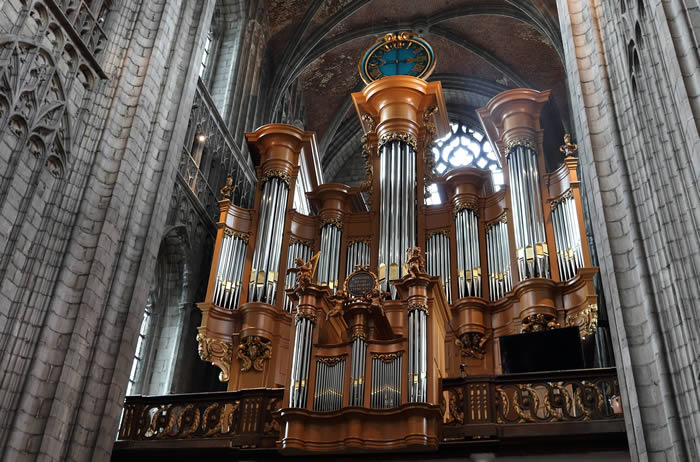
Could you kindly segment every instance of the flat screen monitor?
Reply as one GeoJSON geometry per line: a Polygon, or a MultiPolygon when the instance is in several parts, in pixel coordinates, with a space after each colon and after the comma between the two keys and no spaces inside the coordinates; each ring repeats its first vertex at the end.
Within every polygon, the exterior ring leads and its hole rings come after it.
{"type": "Polygon", "coordinates": [[[504,374],[562,370],[584,368],[584,361],[580,337],[579,327],[570,327],[537,332],[520,334],[500,337],[500,349],[502,368],[504,374]]]}

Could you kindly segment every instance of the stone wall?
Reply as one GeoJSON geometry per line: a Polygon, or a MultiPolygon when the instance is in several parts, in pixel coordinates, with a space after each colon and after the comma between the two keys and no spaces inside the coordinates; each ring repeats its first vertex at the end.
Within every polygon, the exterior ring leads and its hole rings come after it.
{"type": "Polygon", "coordinates": [[[615,348],[616,359],[623,396],[630,449],[634,460],[700,460],[700,412],[699,403],[700,343],[697,332],[700,324],[700,255],[699,247],[700,197],[698,161],[700,112],[697,35],[691,20],[696,14],[681,0],[558,0],[576,138],[580,148],[582,174],[589,206],[615,348]]]}

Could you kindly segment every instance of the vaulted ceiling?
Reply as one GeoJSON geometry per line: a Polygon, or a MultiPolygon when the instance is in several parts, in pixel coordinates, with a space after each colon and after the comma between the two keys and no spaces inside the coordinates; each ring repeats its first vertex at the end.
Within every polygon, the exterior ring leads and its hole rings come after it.
{"type": "Polygon", "coordinates": [[[437,64],[431,80],[441,80],[450,117],[477,125],[474,109],[484,105],[491,97],[508,88],[527,87],[539,90],[552,89],[552,101],[547,114],[557,138],[568,125],[569,114],[558,20],[555,0],[266,0],[270,35],[268,48],[275,76],[270,111],[279,103],[284,89],[298,78],[301,83],[306,109],[306,129],[317,132],[326,181],[331,181],[344,171],[360,163],[360,126],[352,109],[350,94],[363,88],[357,65],[365,50],[385,33],[410,30],[423,36],[434,48],[437,64]]]}

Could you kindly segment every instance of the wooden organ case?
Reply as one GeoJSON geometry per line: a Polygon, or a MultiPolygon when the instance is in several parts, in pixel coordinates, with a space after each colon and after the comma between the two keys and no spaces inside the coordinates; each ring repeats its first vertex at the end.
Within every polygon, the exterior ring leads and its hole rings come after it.
{"type": "Polygon", "coordinates": [[[358,189],[339,184],[319,184],[315,135],[287,125],[269,124],[245,135],[257,166],[258,186],[254,209],[243,209],[223,200],[206,300],[199,304],[203,317],[198,337],[200,357],[218,366],[229,391],[256,388],[285,388],[277,419],[281,432],[276,446],[287,453],[406,448],[437,449],[446,411],[439,380],[459,376],[461,366],[471,375],[500,375],[499,337],[576,325],[584,336],[595,330],[597,301],[585,232],[573,145],[565,144],[566,161],[558,170],[546,175],[540,113],[550,94],[526,89],[509,90],[493,98],[478,114],[489,139],[497,150],[507,184],[496,192],[489,172],[471,167],[454,168],[442,177],[433,173],[431,146],[450,129],[440,83],[407,76],[391,76],[373,82],[352,97],[364,130],[362,142],[368,180],[358,189]],[[307,170],[313,190],[306,194],[316,214],[308,217],[292,208],[301,169],[307,170]],[[424,206],[427,182],[438,182],[447,199],[442,205],[424,206]]]}

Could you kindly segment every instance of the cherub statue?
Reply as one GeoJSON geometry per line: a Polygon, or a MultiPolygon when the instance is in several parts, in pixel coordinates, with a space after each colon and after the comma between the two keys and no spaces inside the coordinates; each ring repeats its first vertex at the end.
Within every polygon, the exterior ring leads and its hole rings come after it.
{"type": "Polygon", "coordinates": [[[342,313],[344,304],[347,300],[347,293],[341,289],[337,291],[336,295],[332,296],[331,299],[334,303],[334,307],[328,312],[326,316],[326,320],[339,315],[342,313]]]}
{"type": "Polygon", "coordinates": [[[225,185],[220,189],[220,193],[224,199],[231,199],[236,189],[236,188],[233,184],[233,179],[230,175],[226,178],[226,182],[225,185]]]}
{"type": "Polygon", "coordinates": [[[296,278],[295,290],[300,290],[305,288],[312,283],[313,277],[315,273],[320,252],[317,252],[308,262],[304,262],[304,260],[300,258],[296,258],[295,261],[296,267],[287,269],[287,273],[297,273],[296,278]]]}
{"type": "Polygon", "coordinates": [[[407,258],[408,272],[412,277],[416,277],[425,272],[425,261],[420,247],[415,246],[411,248],[407,249],[407,258]]]}

